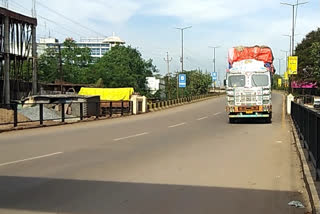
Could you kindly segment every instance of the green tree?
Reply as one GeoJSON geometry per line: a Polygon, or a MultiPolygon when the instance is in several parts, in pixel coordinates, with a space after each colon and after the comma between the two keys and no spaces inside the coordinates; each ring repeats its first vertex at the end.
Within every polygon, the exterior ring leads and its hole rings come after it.
{"type": "MultiPolygon", "coordinates": [[[[95,83],[96,78],[91,76],[96,73],[91,73],[90,65],[92,61],[89,48],[82,48],[78,47],[74,40],[68,37],[64,42],[61,48],[61,56],[63,75],[63,80],[67,82],[74,83],[95,83]]],[[[39,80],[43,82],[54,82],[61,79],[61,75],[59,67],[60,63],[60,55],[58,50],[58,46],[50,47],[45,50],[45,53],[40,56],[38,60],[38,72],[39,80]]]]}
{"type": "MultiPolygon", "coordinates": [[[[187,84],[186,88],[178,88],[179,97],[183,97],[200,95],[208,93],[209,88],[211,87],[212,81],[211,77],[209,73],[204,73],[199,70],[193,70],[191,71],[185,71],[184,74],[186,74],[187,78],[187,84]]],[[[177,82],[178,74],[173,77],[167,77],[165,78],[166,84],[166,93],[167,97],[169,97],[169,93],[171,98],[176,98],[177,94],[177,82]]]]}
{"type": "MultiPolygon", "coordinates": [[[[38,77],[40,82],[45,82],[50,83],[55,82],[55,80],[60,78],[59,71],[59,61],[58,54],[55,48],[51,47],[50,47],[46,49],[44,54],[41,55],[38,60],[38,77]]],[[[26,64],[26,68],[27,70],[27,66],[26,64]]]]}
{"type": "Polygon", "coordinates": [[[96,78],[102,78],[104,83],[106,87],[112,88],[123,87],[132,87],[141,94],[145,95],[147,92],[146,81],[146,77],[154,76],[152,75],[157,72],[156,67],[152,64],[152,60],[145,60],[141,57],[141,53],[137,50],[131,47],[115,46],[100,59],[97,62],[94,67],[94,72],[96,72],[96,78]]]}
{"type": "Polygon", "coordinates": [[[101,78],[99,78],[95,85],[95,87],[99,88],[103,88],[104,86],[103,79],[101,78]]]}
{"type": "Polygon", "coordinates": [[[296,50],[296,55],[297,55],[299,59],[298,70],[298,74],[295,78],[295,79],[305,81],[312,80],[310,81],[319,80],[319,68],[320,64],[319,61],[320,49],[319,45],[320,41],[320,28],[318,28],[318,29],[307,34],[300,44],[297,45],[296,50]]]}
{"type": "Polygon", "coordinates": [[[78,47],[74,40],[71,38],[69,38],[64,41],[62,50],[61,51],[63,67],[63,77],[64,81],[74,83],[89,83],[86,77],[86,73],[91,69],[87,69],[92,61],[89,48],[82,48],[78,47]]]}

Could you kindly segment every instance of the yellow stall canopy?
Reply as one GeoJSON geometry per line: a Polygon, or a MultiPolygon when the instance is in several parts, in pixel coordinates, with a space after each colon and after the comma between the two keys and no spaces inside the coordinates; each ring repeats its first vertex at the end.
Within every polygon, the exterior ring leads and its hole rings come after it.
{"type": "Polygon", "coordinates": [[[132,88],[86,88],[82,87],[79,93],[79,95],[90,96],[100,96],[100,100],[109,101],[129,101],[131,97],[131,96],[134,92],[134,89],[132,88]]]}

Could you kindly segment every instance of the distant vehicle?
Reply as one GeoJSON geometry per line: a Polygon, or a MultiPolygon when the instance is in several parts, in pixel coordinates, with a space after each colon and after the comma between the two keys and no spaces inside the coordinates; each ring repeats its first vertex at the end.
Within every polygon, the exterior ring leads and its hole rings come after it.
{"type": "Polygon", "coordinates": [[[255,46],[253,47],[237,47],[229,50],[229,62],[230,68],[227,73],[226,80],[227,105],[226,110],[229,115],[229,122],[234,123],[236,119],[243,118],[264,118],[270,124],[272,117],[271,83],[272,78],[271,77],[274,72],[272,51],[269,47],[261,46],[255,46]]]}
{"type": "Polygon", "coordinates": [[[313,107],[316,109],[320,109],[320,97],[314,97],[313,107]]]}

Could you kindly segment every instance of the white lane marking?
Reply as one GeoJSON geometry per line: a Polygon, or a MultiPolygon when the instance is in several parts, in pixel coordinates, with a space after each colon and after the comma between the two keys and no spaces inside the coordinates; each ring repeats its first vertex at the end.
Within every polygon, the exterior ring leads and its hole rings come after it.
{"type": "Polygon", "coordinates": [[[114,141],[119,141],[127,139],[141,136],[149,134],[148,132],[144,132],[144,133],[137,134],[125,137],[119,138],[114,139],[114,141]]]}
{"type": "Polygon", "coordinates": [[[182,123],[181,123],[167,127],[169,128],[173,128],[187,124],[184,122],[182,123]]]}
{"type": "Polygon", "coordinates": [[[222,113],[220,112],[219,112],[212,115],[216,116],[220,114],[222,113]]]}
{"type": "Polygon", "coordinates": [[[0,167],[3,166],[14,164],[22,162],[34,160],[48,157],[58,155],[64,153],[62,152],[58,152],[50,154],[34,157],[21,160],[14,161],[0,164],[0,167]]]}
{"type": "Polygon", "coordinates": [[[198,121],[203,120],[208,118],[208,116],[200,118],[197,119],[198,121]]]}

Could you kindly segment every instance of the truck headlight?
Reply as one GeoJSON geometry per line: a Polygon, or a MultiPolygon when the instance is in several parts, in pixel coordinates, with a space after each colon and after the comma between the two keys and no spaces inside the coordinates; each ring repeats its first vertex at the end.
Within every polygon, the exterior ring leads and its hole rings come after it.
{"type": "Polygon", "coordinates": [[[270,98],[270,96],[263,96],[263,100],[269,100],[270,98]]]}
{"type": "Polygon", "coordinates": [[[266,94],[270,94],[270,90],[263,90],[263,94],[265,95],[266,94]]]}
{"type": "Polygon", "coordinates": [[[234,96],[234,92],[232,91],[227,91],[227,96],[234,96]]]}

